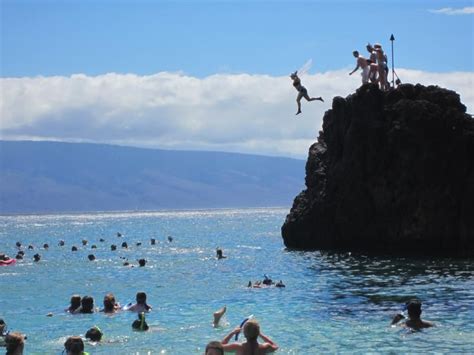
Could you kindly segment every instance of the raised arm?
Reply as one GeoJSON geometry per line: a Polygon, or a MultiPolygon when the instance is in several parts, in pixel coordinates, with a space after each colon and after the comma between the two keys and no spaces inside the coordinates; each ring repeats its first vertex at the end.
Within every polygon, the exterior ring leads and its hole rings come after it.
{"type": "Polygon", "coordinates": [[[223,345],[228,344],[229,340],[236,334],[240,333],[241,329],[240,327],[237,327],[234,329],[228,334],[223,338],[221,342],[223,345]]]}
{"type": "Polygon", "coordinates": [[[270,350],[266,352],[272,352],[278,350],[278,345],[274,342],[267,336],[262,333],[261,332],[259,336],[264,340],[265,344],[263,344],[266,350],[270,350]]]}
{"type": "Polygon", "coordinates": [[[237,352],[240,348],[241,350],[242,346],[240,343],[236,343],[228,344],[229,340],[236,334],[240,333],[241,329],[240,327],[237,327],[233,330],[222,339],[221,343],[223,347],[225,352],[237,352]]]}

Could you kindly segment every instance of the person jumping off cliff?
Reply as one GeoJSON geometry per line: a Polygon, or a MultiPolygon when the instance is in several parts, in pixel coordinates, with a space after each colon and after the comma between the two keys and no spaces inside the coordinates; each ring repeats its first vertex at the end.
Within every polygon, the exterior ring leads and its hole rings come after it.
{"type": "Polygon", "coordinates": [[[297,71],[296,71],[290,75],[290,77],[293,81],[293,85],[298,92],[297,99],[296,99],[298,107],[298,110],[296,114],[297,115],[301,113],[301,99],[304,97],[307,101],[311,101],[318,100],[323,102],[325,101],[321,98],[323,97],[311,98],[309,96],[307,90],[304,86],[301,85],[301,81],[297,74],[299,72],[297,71]]]}

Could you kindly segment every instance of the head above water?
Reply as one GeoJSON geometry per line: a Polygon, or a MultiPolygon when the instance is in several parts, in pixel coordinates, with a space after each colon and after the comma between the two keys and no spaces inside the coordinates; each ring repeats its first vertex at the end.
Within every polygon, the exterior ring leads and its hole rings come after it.
{"type": "Polygon", "coordinates": [[[68,355],[82,355],[82,354],[84,350],[84,343],[81,337],[77,336],[72,336],[68,338],[64,344],[65,350],[66,350],[68,355]]]}
{"type": "Polygon", "coordinates": [[[85,336],[86,338],[91,340],[92,341],[97,342],[101,341],[103,334],[98,326],[94,326],[87,331],[85,336]]]}
{"type": "Polygon", "coordinates": [[[243,328],[244,335],[248,341],[256,341],[260,333],[260,327],[258,322],[254,319],[249,319],[245,324],[243,328]]]}
{"type": "Polygon", "coordinates": [[[422,312],[421,308],[422,304],[420,301],[416,300],[410,300],[406,305],[406,307],[409,317],[412,319],[420,318],[422,312]]]}
{"type": "Polygon", "coordinates": [[[84,296],[81,300],[81,313],[93,313],[94,303],[94,301],[92,297],[90,296],[84,296]]]}
{"type": "Polygon", "coordinates": [[[221,342],[217,341],[212,341],[208,343],[205,350],[205,355],[224,355],[224,350],[222,345],[221,342]]]}
{"type": "Polygon", "coordinates": [[[137,292],[136,297],[136,302],[139,304],[146,304],[147,296],[145,292],[137,292]]]}
{"type": "Polygon", "coordinates": [[[103,301],[104,307],[105,312],[113,312],[115,309],[116,301],[114,295],[111,293],[110,293],[105,296],[103,301]]]}
{"type": "Polygon", "coordinates": [[[76,308],[80,307],[81,303],[81,296],[79,295],[72,295],[70,301],[70,308],[72,309],[76,309],[76,308]]]}

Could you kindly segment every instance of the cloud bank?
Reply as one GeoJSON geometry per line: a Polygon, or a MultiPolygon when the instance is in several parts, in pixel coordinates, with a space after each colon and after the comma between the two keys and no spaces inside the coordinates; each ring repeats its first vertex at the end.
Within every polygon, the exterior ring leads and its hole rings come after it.
{"type": "MultiPolygon", "coordinates": [[[[302,81],[311,96],[322,96],[327,102],[303,102],[303,114],[296,117],[296,93],[288,76],[274,77],[265,75],[231,74],[217,74],[202,79],[181,74],[164,72],[146,76],[111,73],[92,77],[80,74],[70,76],[7,78],[0,79],[1,97],[0,106],[1,118],[0,139],[56,140],[61,141],[108,143],[142,147],[189,150],[212,150],[298,157],[305,158],[309,147],[315,140],[321,127],[324,112],[331,107],[333,96],[347,96],[360,86],[360,75],[348,76],[349,68],[336,71],[304,76],[302,81]]],[[[471,114],[474,107],[474,72],[432,73],[398,68],[397,73],[403,82],[439,85],[457,91],[471,114]]]]}
{"type": "Polygon", "coordinates": [[[447,8],[443,8],[435,10],[430,10],[430,12],[439,14],[450,15],[465,15],[474,14],[474,7],[454,8],[449,7],[447,8]]]}

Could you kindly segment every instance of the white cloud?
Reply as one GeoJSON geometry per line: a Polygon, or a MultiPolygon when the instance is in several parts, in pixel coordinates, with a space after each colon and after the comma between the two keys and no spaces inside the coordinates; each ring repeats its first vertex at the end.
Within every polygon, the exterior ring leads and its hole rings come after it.
{"type": "MultiPolygon", "coordinates": [[[[333,96],[348,96],[360,85],[360,75],[348,76],[348,68],[324,73],[304,76],[302,80],[311,96],[322,96],[327,102],[303,102],[303,114],[296,117],[296,92],[292,86],[289,77],[274,77],[263,75],[241,75],[219,74],[200,79],[179,73],[162,73],[146,76],[111,73],[92,77],[80,74],[67,77],[0,78],[1,92],[0,108],[1,116],[0,139],[58,140],[80,142],[94,142],[158,148],[214,150],[300,157],[305,159],[310,144],[315,141],[320,129],[324,112],[330,108],[333,96]]],[[[433,73],[402,69],[396,70],[403,82],[434,84],[457,91],[470,112],[474,111],[474,73],[433,73]]]]}
{"type": "Polygon", "coordinates": [[[449,7],[447,8],[443,8],[435,10],[429,10],[430,12],[439,14],[450,15],[465,15],[474,14],[474,7],[454,8],[449,7]]]}

